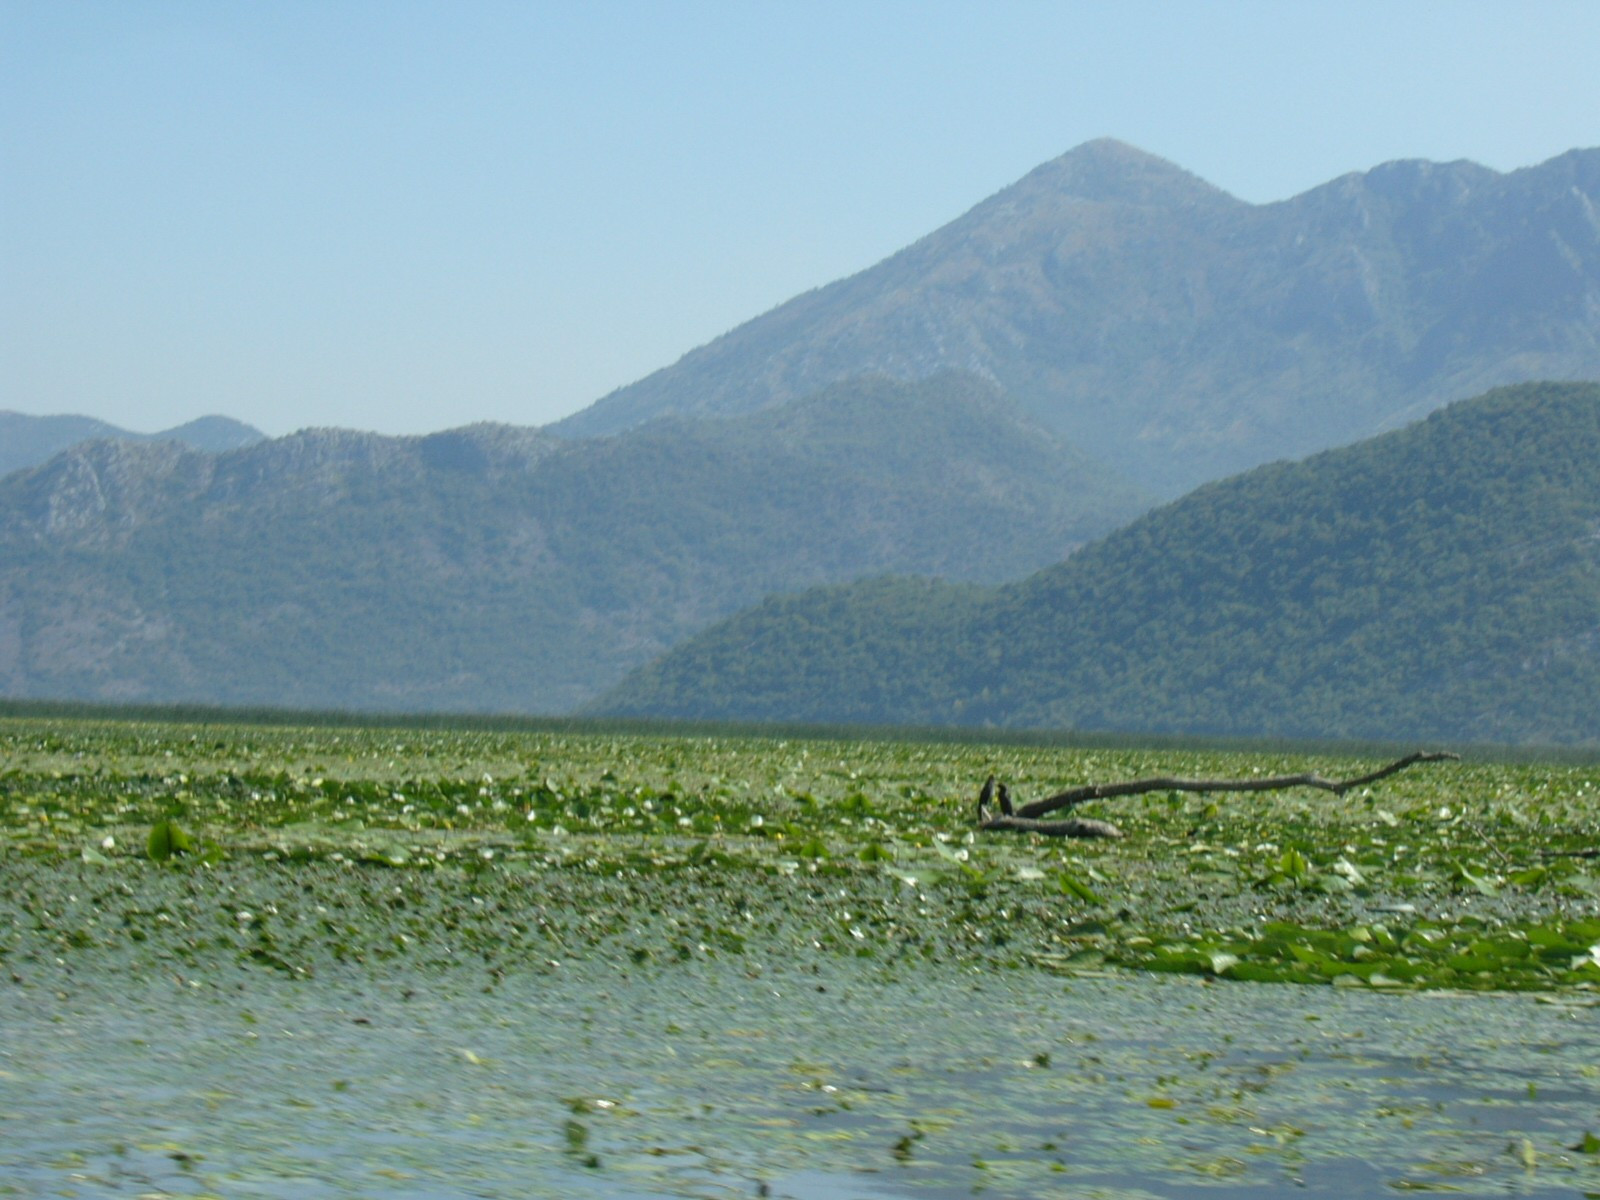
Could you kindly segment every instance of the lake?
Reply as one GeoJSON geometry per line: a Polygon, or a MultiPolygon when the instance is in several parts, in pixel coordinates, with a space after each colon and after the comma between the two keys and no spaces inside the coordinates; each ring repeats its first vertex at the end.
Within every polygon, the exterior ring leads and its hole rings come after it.
{"type": "Polygon", "coordinates": [[[637,965],[577,960],[495,975],[366,965],[295,980],[247,966],[115,973],[41,964],[0,992],[0,1196],[725,1197],[766,1195],[808,1200],[989,1196],[1391,1195],[1408,1190],[1535,1196],[1600,1195],[1600,1012],[1592,995],[1379,994],[1367,989],[1244,984],[1132,973],[1086,976],[928,964],[902,968],[839,956],[791,966],[745,958],[637,965]]]}

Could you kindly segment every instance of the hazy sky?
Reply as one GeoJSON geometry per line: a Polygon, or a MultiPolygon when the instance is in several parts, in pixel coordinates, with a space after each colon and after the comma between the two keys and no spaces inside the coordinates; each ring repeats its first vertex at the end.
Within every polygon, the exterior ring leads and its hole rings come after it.
{"type": "Polygon", "coordinates": [[[0,409],[89,413],[146,432],[219,411],[279,434],[312,424],[417,433],[487,419],[536,425],[569,413],[797,293],[868,266],[1078,143],[1112,135],[1169,159],[1248,201],[1269,202],[1393,158],[1470,159],[1506,171],[1600,141],[1600,3],[1380,0],[1233,2],[826,0],[711,2],[288,0],[252,3],[145,0],[0,0],[0,409]]]}

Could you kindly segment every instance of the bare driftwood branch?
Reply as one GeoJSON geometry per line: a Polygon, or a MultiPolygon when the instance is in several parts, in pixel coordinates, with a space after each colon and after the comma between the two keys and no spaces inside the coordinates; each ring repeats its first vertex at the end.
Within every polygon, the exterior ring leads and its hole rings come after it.
{"type": "Polygon", "coordinates": [[[1314,773],[1257,778],[1202,780],[1162,777],[1080,787],[1016,808],[1016,816],[1034,818],[1092,800],[1163,791],[1198,792],[1244,792],[1278,790],[1299,786],[1311,787],[1341,795],[1350,790],[1390,776],[1416,763],[1459,759],[1458,755],[1447,752],[1428,752],[1418,751],[1367,774],[1344,780],[1329,780],[1314,773]]]}
{"type": "Polygon", "coordinates": [[[1070,818],[1056,821],[1040,820],[1002,814],[981,822],[980,827],[984,831],[995,830],[1040,834],[1045,836],[1087,838],[1120,838],[1124,836],[1120,828],[1109,822],[1086,818],[1070,818]]]}
{"type": "Polygon", "coordinates": [[[1040,834],[1046,836],[1086,838],[1119,838],[1124,835],[1117,826],[1108,822],[1084,818],[1071,818],[1055,821],[1048,821],[1017,815],[1005,784],[997,782],[992,773],[983,786],[977,802],[977,817],[980,830],[999,830],[1040,834]],[[998,803],[999,815],[990,811],[991,803],[998,803]]]}
{"type": "Polygon", "coordinates": [[[1366,774],[1344,780],[1331,780],[1315,773],[1234,779],[1189,779],[1174,777],[1158,777],[1112,783],[1087,785],[1062,792],[1045,799],[1015,806],[1005,786],[990,775],[978,797],[978,824],[980,829],[1036,833],[1048,836],[1081,837],[1122,837],[1120,829],[1108,822],[1079,818],[1052,821],[1040,820],[1047,814],[1094,800],[1165,791],[1190,792],[1249,792],[1279,790],[1300,786],[1327,791],[1341,796],[1350,790],[1381,780],[1417,763],[1460,759],[1455,753],[1418,751],[1366,774]],[[992,812],[990,803],[998,803],[999,814],[992,812]]]}

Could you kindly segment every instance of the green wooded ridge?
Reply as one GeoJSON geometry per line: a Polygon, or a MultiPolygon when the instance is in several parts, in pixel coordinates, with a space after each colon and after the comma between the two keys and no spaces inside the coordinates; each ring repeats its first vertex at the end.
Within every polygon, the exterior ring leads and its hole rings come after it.
{"type": "Polygon", "coordinates": [[[1407,428],[1304,460],[1271,464],[1195,491],[1020,582],[995,588],[961,587],[916,579],[883,579],[772,598],[708,630],[627,679],[591,708],[592,712],[708,719],[881,722],[1251,735],[1579,744],[1600,739],[1600,385],[1543,383],[1504,388],[1451,406],[1407,428]]]}

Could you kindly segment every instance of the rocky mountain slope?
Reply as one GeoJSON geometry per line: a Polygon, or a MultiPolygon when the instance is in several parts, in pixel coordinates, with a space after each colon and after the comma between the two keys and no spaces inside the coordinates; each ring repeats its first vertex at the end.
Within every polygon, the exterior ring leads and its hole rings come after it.
{"type": "Polygon", "coordinates": [[[1107,477],[975,377],[949,374],[910,385],[868,380],[844,384],[783,408],[726,419],[661,421],[625,435],[572,443],[529,429],[480,425],[417,439],[318,429],[212,456],[169,442],[98,441],[81,444],[38,468],[0,478],[0,695],[378,709],[565,712],[695,630],[771,592],[891,570],[984,580],[1017,578],[1142,511],[1149,499],[1107,477]]]}
{"type": "Polygon", "coordinates": [[[553,427],[565,437],[612,432],[666,413],[729,413],[780,403],[864,371],[910,380],[953,367],[993,378],[1045,424],[1122,475],[1166,496],[1261,463],[1356,441],[1497,385],[1527,380],[1600,378],[1600,150],[1579,150],[1505,175],[1471,163],[1396,162],[1340,178],[1282,203],[1250,205],[1155,157],[1114,141],[1098,140],[1045,164],[961,217],[862,273],[797,297],[553,427]]]}

